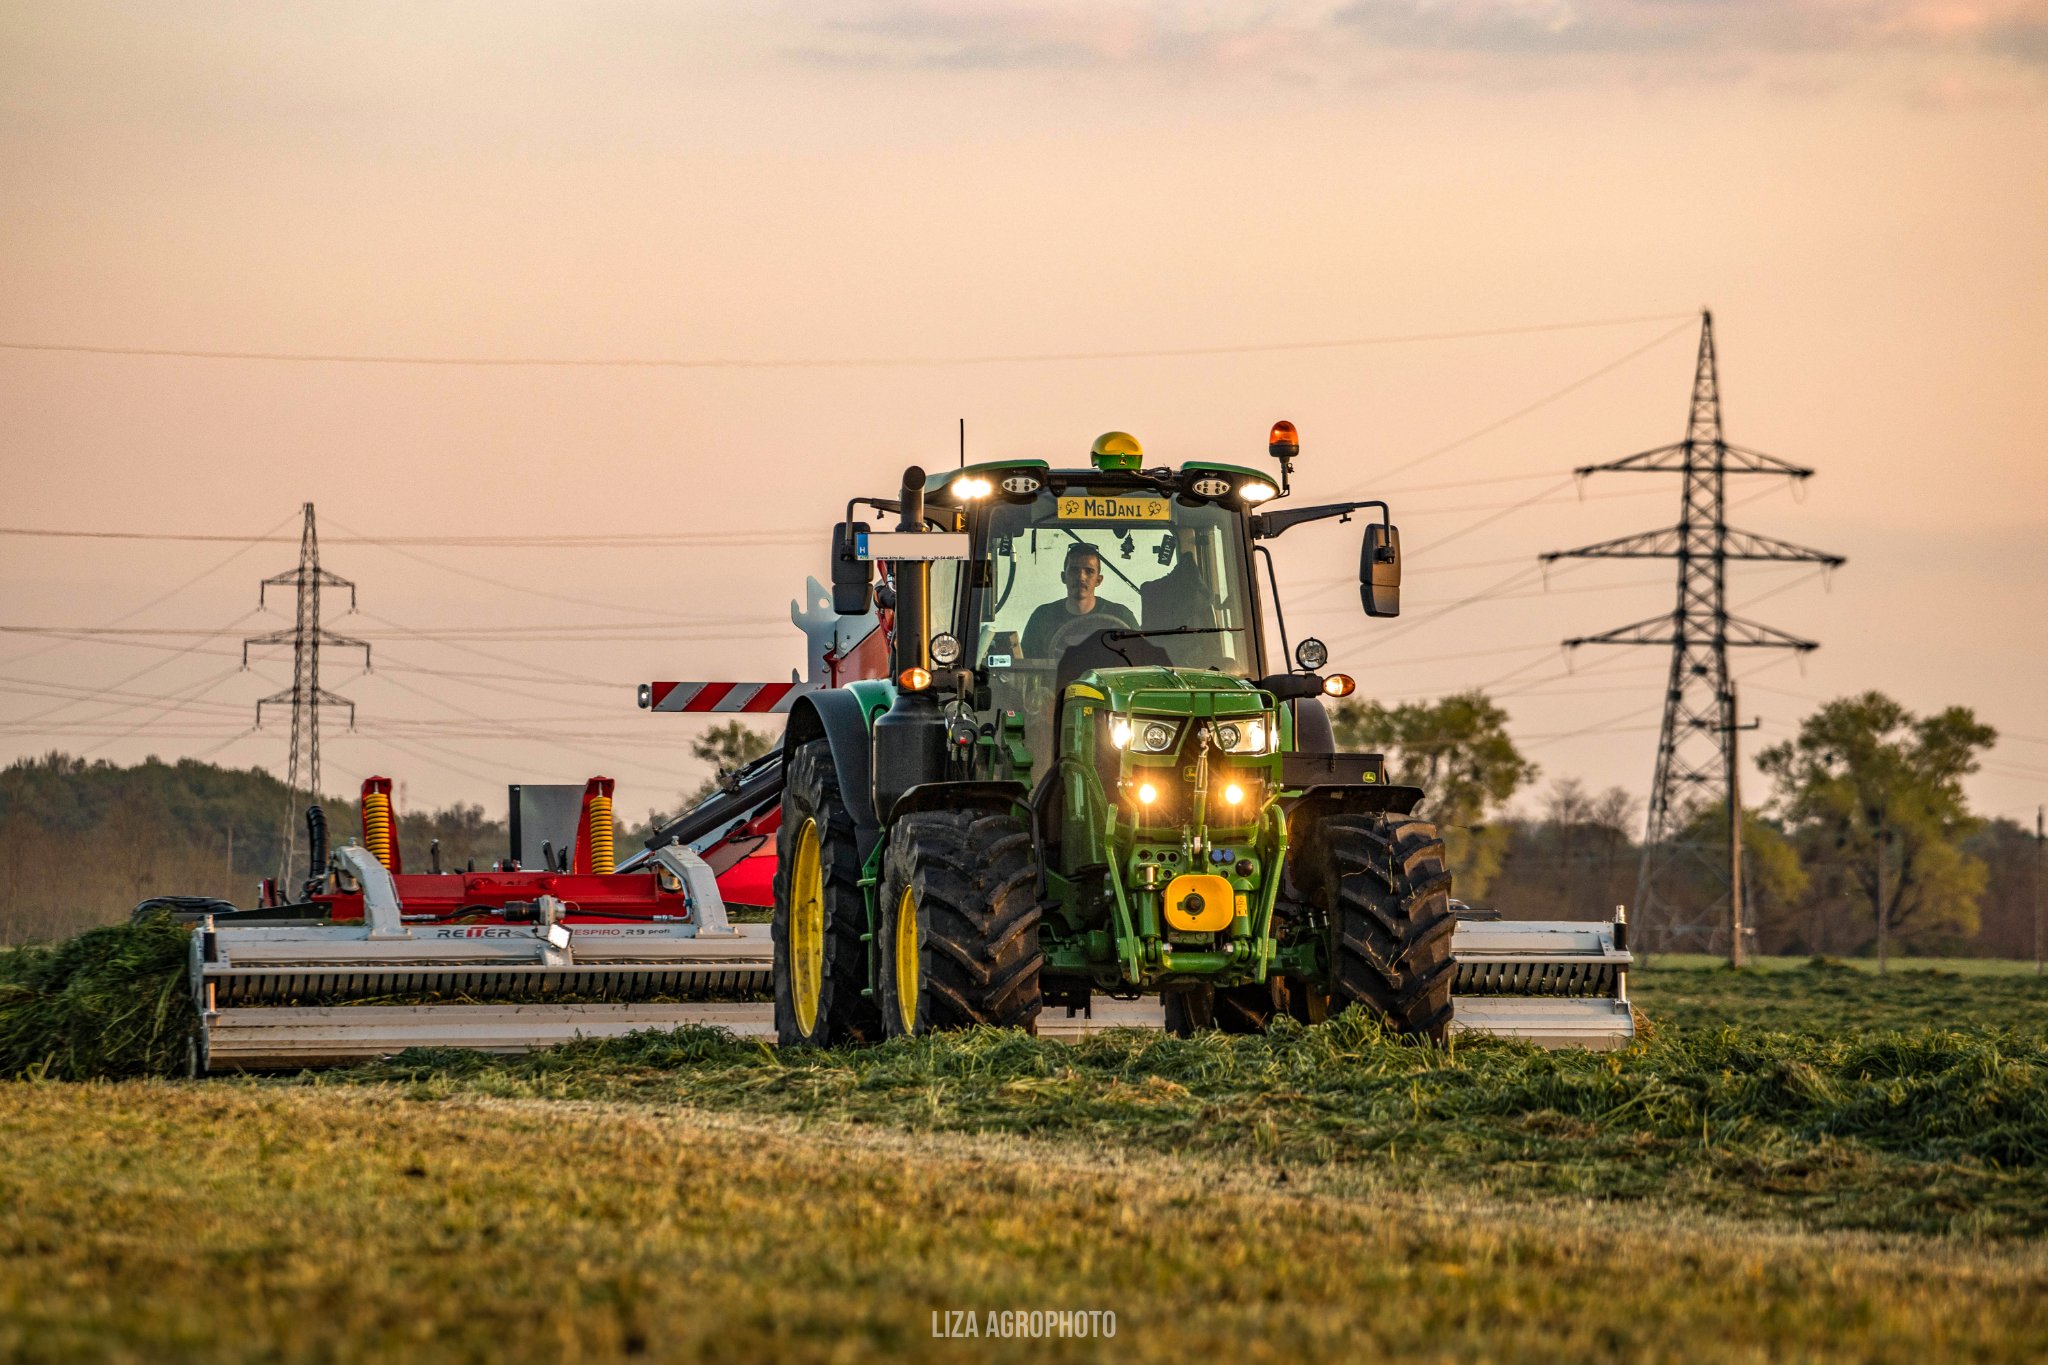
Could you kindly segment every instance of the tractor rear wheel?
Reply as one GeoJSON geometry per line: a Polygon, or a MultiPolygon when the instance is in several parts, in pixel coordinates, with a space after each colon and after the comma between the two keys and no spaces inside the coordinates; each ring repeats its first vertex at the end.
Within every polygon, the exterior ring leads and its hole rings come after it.
{"type": "Polygon", "coordinates": [[[891,831],[882,869],[878,939],[881,1021],[885,1036],[909,1036],[982,1024],[1034,1031],[1042,1000],[1040,980],[1043,963],[1031,836],[1026,822],[1010,810],[919,811],[899,818],[891,831]]]}
{"type": "Polygon", "coordinates": [[[1311,905],[1326,908],[1331,939],[1328,1005],[1333,1013],[1353,1004],[1362,1005],[1394,1031],[1442,1042],[1452,1019],[1452,938],[1456,923],[1449,906],[1451,878],[1445,866],[1444,847],[1434,824],[1399,816],[1329,815],[1316,822],[1291,854],[1299,890],[1311,905]]]}
{"type": "Polygon", "coordinates": [[[821,738],[797,746],[789,759],[778,838],[772,928],[776,1028],[780,1044],[826,1046],[876,1036],[878,1022],[872,1000],[866,996],[866,908],[859,884],[861,865],[853,823],[843,801],[828,741],[821,738]]]}

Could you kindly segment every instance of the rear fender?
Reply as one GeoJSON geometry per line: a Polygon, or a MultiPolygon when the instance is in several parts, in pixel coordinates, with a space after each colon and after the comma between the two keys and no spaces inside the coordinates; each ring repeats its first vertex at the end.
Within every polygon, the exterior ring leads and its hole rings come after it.
{"type": "Polygon", "coordinates": [[[978,781],[945,781],[920,784],[909,789],[894,804],[889,817],[891,825],[906,815],[920,811],[943,809],[1021,807],[1029,811],[1030,795],[1025,783],[1006,780],[982,780],[978,781]]]}

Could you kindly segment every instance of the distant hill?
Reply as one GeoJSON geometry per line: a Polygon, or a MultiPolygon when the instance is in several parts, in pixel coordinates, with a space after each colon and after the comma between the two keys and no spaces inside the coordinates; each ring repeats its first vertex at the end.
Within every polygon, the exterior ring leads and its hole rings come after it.
{"type": "MultiPolygon", "coordinates": [[[[17,762],[0,772],[0,944],[63,938],[88,927],[122,920],[135,903],[151,895],[196,893],[252,906],[260,879],[279,873],[288,799],[283,782],[261,769],[236,770],[187,759],[171,764],[153,760],[129,767],[53,754],[17,762]]],[[[425,867],[430,839],[440,839],[445,866],[459,866],[474,858],[480,867],[507,854],[505,822],[487,819],[481,806],[461,805],[427,812],[400,811],[400,844],[410,867],[425,867]]],[[[359,837],[360,821],[355,803],[330,797],[321,802],[336,838],[359,837]]],[[[302,806],[292,814],[298,830],[298,860],[306,857],[302,806]]],[[[290,875],[303,878],[306,869],[295,865],[290,875]]]]}

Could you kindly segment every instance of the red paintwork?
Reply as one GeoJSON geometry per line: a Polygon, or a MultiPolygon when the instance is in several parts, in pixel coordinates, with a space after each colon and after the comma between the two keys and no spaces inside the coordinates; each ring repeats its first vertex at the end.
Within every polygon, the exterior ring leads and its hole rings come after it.
{"type": "Polygon", "coordinates": [[[773,908],[773,884],[776,867],[774,848],[771,842],[763,852],[744,858],[719,879],[721,896],[729,906],[744,906],[756,908],[773,908]]]}
{"type": "MultiPolygon", "coordinates": [[[[474,905],[501,908],[509,901],[531,901],[542,895],[552,895],[566,902],[568,922],[600,923],[643,919],[651,915],[684,916],[687,912],[684,895],[662,890],[657,876],[644,872],[602,875],[536,872],[394,874],[395,889],[405,915],[446,915],[474,905]]],[[[362,896],[330,894],[314,897],[316,902],[331,905],[335,920],[362,920],[362,896]]]]}

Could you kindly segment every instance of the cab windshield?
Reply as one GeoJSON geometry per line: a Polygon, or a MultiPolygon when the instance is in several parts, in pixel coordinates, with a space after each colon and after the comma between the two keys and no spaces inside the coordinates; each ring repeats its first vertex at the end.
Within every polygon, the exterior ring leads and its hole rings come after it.
{"type": "Polygon", "coordinates": [[[1046,490],[1028,503],[999,503],[989,508],[986,539],[977,548],[987,567],[974,574],[980,586],[971,607],[977,664],[996,675],[1008,670],[1053,670],[1067,651],[1107,630],[1189,631],[1145,636],[1143,651],[1113,639],[1110,647],[1128,649],[1134,662],[1170,661],[1172,665],[1254,677],[1260,670],[1248,600],[1241,516],[1217,504],[1183,505],[1176,497],[1146,489],[1069,486],[1057,494],[1046,490]]]}

